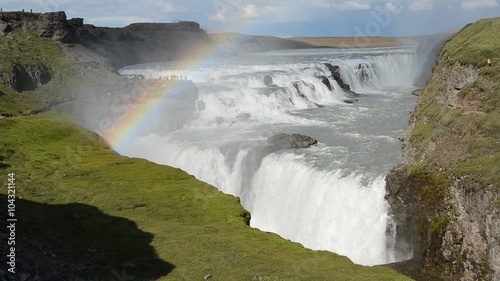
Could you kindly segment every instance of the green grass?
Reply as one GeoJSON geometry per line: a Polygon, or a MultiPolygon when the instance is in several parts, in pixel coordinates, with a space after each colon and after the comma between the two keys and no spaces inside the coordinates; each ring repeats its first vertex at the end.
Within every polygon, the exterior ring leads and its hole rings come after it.
{"type": "MultiPolygon", "coordinates": [[[[390,269],[382,267],[366,267],[355,265],[346,258],[327,252],[309,250],[272,234],[253,229],[247,225],[249,215],[241,206],[237,198],[227,195],[175,168],[157,165],[141,159],[133,159],[117,155],[95,134],[81,129],[57,116],[45,115],[0,119],[0,174],[16,173],[18,204],[18,216],[23,222],[18,230],[18,236],[26,237],[35,244],[52,246],[59,256],[86,264],[102,280],[111,280],[113,269],[120,273],[123,263],[133,264],[125,271],[137,280],[202,280],[207,273],[212,276],[210,280],[408,280],[390,269]],[[78,219],[73,218],[74,214],[80,214],[78,219]]],[[[50,259],[40,257],[40,263],[51,264],[50,259]]],[[[3,194],[0,199],[7,200],[3,194]]]]}
{"type": "Polygon", "coordinates": [[[491,19],[484,19],[472,24],[467,25],[461,30],[457,34],[454,38],[447,43],[443,49],[443,54],[448,55],[451,63],[471,64],[477,68],[485,66],[488,58],[492,59],[494,64],[500,64],[500,60],[498,60],[498,55],[500,52],[500,38],[498,35],[498,31],[500,28],[500,18],[495,18],[491,19]]]}
{"type": "Polygon", "coordinates": [[[4,69],[6,69],[14,63],[43,65],[52,70],[60,69],[67,61],[63,55],[57,42],[50,39],[39,37],[35,31],[29,30],[24,31],[20,29],[16,29],[4,36],[0,36],[0,52],[1,50],[0,61],[4,69]]]}

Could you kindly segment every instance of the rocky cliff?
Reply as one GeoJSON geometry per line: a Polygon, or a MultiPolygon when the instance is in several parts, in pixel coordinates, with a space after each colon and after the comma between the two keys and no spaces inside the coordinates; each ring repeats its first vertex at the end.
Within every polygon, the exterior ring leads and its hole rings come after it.
{"type": "Polygon", "coordinates": [[[47,53],[52,52],[56,46],[54,46],[55,42],[70,42],[73,38],[73,31],[79,23],[77,19],[67,20],[64,12],[57,12],[40,14],[38,13],[14,12],[0,12],[0,47],[2,51],[0,54],[0,84],[5,84],[17,92],[29,91],[34,90],[41,85],[48,83],[52,79],[53,68],[59,63],[48,59],[47,53]],[[41,42],[39,38],[46,38],[54,40],[54,44],[48,42],[44,42],[43,46],[35,44],[41,42]]]}
{"type": "Polygon", "coordinates": [[[70,42],[72,39],[72,33],[73,23],[75,23],[74,19],[68,21],[64,12],[39,13],[15,12],[0,12],[0,34],[6,34],[17,28],[21,28],[24,30],[30,29],[36,31],[39,36],[52,39],[63,42],[70,42]]]}
{"type": "Polygon", "coordinates": [[[413,259],[393,266],[419,280],[500,280],[500,81],[500,22],[500,18],[482,20],[464,28],[445,44],[439,56],[438,61],[411,117],[409,127],[404,138],[403,163],[394,168],[387,177],[387,198],[391,206],[391,213],[397,225],[397,237],[396,248],[401,258],[409,252],[413,252],[413,259]],[[489,57],[494,64],[490,67],[485,63],[489,57]]]}
{"type": "Polygon", "coordinates": [[[153,62],[161,62],[182,59],[188,59],[208,53],[217,56],[227,56],[245,53],[268,51],[280,49],[303,48],[312,47],[307,44],[270,36],[259,36],[236,34],[208,34],[205,30],[201,29],[199,23],[182,21],[175,23],[134,23],[123,28],[110,28],[96,27],[92,25],[84,25],[80,28],[76,29],[73,41],[82,45],[110,60],[115,68],[135,64],[153,62]]]}
{"type": "Polygon", "coordinates": [[[0,84],[6,84],[17,92],[27,91],[36,89],[37,87],[50,81],[51,76],[49,71],[44,65],[30,64],[26,65],[24,64],[14,64],[11,69],[4,70],[1,64],[0,67],[0,84]]]}
{"type": "Polygon", "coordinates": [[[202,28],[196,22],[180,22],[176,23],[142,23],[132,24],[123,28],[113,28],[97,27],[93,25],[84,25],[74,30],[73,42],[81,45],[89,49],[95,53],[110,61],[114,68],[119,68],[128,65],[152,62],[159,62],[180,59],[184,58],[188,53],[203,49],[207,45],[212,43],[210,38],[202,28]]]}
{"type": "MultiPolygon", "coordinates": [[[[32,36],[51,39],[79,63],[91,68],[112,68],[116,69],[128,65],[152,62],[159,62],[190,58],[196,56],[207,53],[224,56],[243,53],[265,51],[290,48],[303,48],[311,46],[304,43],[268,36],[254,36],[235,34],[226,34],[208,35],[197,22],[185,21],[170,23],[134,23],[122,28],[113,28],[99,27],[89,24],[85,24],[82,18],[67,19],[64,12],[41,13],[21,12],[0,12],[0,39],[7,37],[16,37],[21,32],[28,33],[32,36]]],[[[0,84],[4,84],[19,92],[34,89],[50,80],[54,71],[50,61],[34,58],[37,54],[18,49],[19,46],[10,46],[7,39],[5,44],[0,41],[0,45],[3,51],[0,55],[0,84]]]]}
{"type": "Polygon", "coordinates": [[[0,35],[7,35],[17,29],[34,31],[40,37],[53,39],[55,41],[65,43],[74,43],[82,45],[101,56],[103,60],[107,60],[115,67],[120,67],[131,64],[155,61],[164,61],[179,58],[185,49],[198,48],[211,41],[205,31],[201,29],[198,23],[184,21],[173,23],[135,23],[123,28],[108,28],[85,24],[82,18],[67,19],[65,12],[39,13],[17,12],[1,12],[0,17],[0,35]]]}

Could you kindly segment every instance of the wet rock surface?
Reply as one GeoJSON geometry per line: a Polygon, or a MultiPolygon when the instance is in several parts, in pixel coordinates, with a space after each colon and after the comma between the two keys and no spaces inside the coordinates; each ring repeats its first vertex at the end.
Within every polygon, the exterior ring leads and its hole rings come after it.
{"type": "Polygon", "coordinates": [[[285,148],[307,148],[317,143],[317,140],[311,137],[303,135],[297,134],[291,134],[281,133],[268,138],[268,142],[282,149],[285,148]]]}

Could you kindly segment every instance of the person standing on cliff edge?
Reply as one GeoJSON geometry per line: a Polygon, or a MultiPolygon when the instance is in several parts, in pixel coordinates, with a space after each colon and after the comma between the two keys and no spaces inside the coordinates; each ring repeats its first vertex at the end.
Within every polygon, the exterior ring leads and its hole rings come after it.
{"type": "Polygon", "coordinates": [[[488,57],[487,62],[489,67],[491,67],[491,61],[488,57]]]}

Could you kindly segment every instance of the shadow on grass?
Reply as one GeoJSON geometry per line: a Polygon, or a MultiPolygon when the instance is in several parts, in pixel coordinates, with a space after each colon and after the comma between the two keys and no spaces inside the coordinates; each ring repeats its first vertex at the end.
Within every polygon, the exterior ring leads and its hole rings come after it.
{"type": "MultiPolygon", "coordinates": [[[[150,244],[153,238],[152,234],[141,231],[134,222],[124,218],[111,216],[103,213],[95,207],[83,204],[50,205],[16,198],[15,204],[16,230],[16,273],[23,272],[31,277],[38,275],[44,280],[72,280],[76,277],[83,278],[96,278],[100,280],[151,280],[169,274],[175,266],[158,258],[154,249],[150,244]]],[[[2,206],[6,206],[7,198],[6,194],[0,194],[0,201],[2,206]]],[[[6,212],[2,210],[0,217],[1,221],[6,222],[6,212]]],[[[2,243],[2,252],[7,249],[6,243],[2,243]]],[[[7,237],[10,233],[0,233],[3,237],[7,237]]],[[[0,232],[6,232],[5,227],[0,232]]]]}
{"type": "Polygon", "coordinates": [[[0,169],[6,169],[10,167],[10,165],[2,162],[5,160],[5,157],[1,155],[0,156],[0,169]]]}

